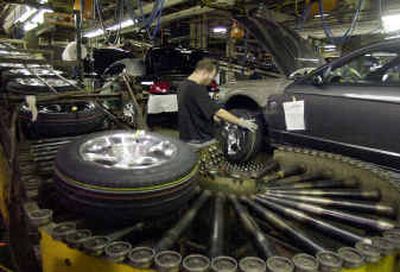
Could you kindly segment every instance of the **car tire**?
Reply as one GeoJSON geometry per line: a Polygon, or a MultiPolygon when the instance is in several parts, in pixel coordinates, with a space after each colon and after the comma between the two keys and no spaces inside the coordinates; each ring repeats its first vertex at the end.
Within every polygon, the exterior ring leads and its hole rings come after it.
{"type": "Polygon", "coordinates": [[[264,126],[263,127],[262,117],[258,112],[252,111],[245,109],[233,109],[229,111],[238,117],[249,120],[253,120],[257,123],[258,127],[257,132],[252,132],[246,129],[230,124],[224,124],[220,132],[221,142],[222,149],[224,153],[226,158],[230,161],[235,162],[242,162],[249,161],[257,155],[261,149],[262,145],[262,141],[264,126]]]}
{"type": "Polygon", "coordinates": [[[42,103],[37,106],[39,110],[38,116],[35,122],[32,121],[32,113],[23,106],[20,110],[20,117],[22,129],[27,138],[33,139],[40,138],[62,137],[67,136],[73,136],[90,133],[104,128],[106,116],[95,104],[87,101],[75,101],[77,102],[51,103],[42,103]],[[60,106],[61,105],[66,108],[70,108],[74,106],[78,106],[78,111],[74,112],[69,111],[55,112],[41,111],[42,107],[56,106],[54,105],[60,106]]]}
{"type": "Polygon", "coordinates": [[[138,220],[160,216],[180,209],[195,195],[197,183],[195,178],[198,166],[198,157],[188,146],[178,140],[172,139],[152,133],[141,131],[107,131],[86,136],[62,148],[57,155],[55,162],[55,173],[54,178],[60,201],[65,208],[83,214],[87,217],[109,223],[129,223],[138,220]],[[94,143],[105,137],[112,139],[120,135],[129,135],[123,137],[138,137],[138,143],[142,141],[140,137],[150,137],[174,147],[175,153],[161,164],[152,164],[147,167],[131,168],[122,168],[88,160],[85,154],[87,144],[94,143]]]}
{"type": "MultiPolygon", "coordinates": [[[[0,72],[1,76],[1,85],[4,86],[9,82],[16,78],[31,78],[35,76],[30,75],[26,75],[18,73],[14,73],[10,70],[7,70],[3,72],[0,72]]],[[[51,74],[43,74],[39,76],[44,79],[56,79],[58,78],[57,75],[51,74]]],[[[50,73],[50,70],[49,71],[50,73]]]]}

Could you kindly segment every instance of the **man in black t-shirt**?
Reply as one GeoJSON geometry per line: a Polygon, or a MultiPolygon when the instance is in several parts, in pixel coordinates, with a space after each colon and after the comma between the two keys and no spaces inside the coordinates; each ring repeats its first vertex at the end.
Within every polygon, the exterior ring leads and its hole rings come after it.
{"type": "Polygon", "coordinates": [[[232,123],[244,128],[248,129],[253,132],[257,130],[257,125],[252,121],[239,118],[225,110],[218,104],[210,98],[207,87],[215,77],[217,72],[217,68],[215,62],[209,59],[205,59],[198,62],[194,72],[185,80],[180,84],[178,94],[178,109],[180,139],[186,142],[197,143],[206,143],[214,138],[213,126],[214,120],[221,120],[232,123]]]}

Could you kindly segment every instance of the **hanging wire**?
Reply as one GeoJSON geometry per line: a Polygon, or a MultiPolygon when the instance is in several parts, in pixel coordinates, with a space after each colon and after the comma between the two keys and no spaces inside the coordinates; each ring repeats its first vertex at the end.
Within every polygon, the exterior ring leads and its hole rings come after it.
{"type": "Polygon", "coordinates": [[[102,30],[106,38],[106,40],[109,40],[109,35],[106,29],[103,18],[102,9],[102,5],[101,0],[95,0],[95,9],[98,19],[100,23],[101,30],[102,30]]]}
{"type": "MultiPolygon", "coordinates": [[[[145,25],[144,29],[145,29],[148,36],[150,37],[150,33],[148,28],[145,26],[146,22],[146,20],[143,9],[143,5],[141,0],[137,0],[137,4],[139,7],[140,15],[141,19],[141,23],[144,27],[145,25]]],[[[141,28],[143,29],[143,27],[141,28]]]]}
{"type": "Polygon", "coordinates": [[[139,9],[140,15],[136,16],[131,0],[118,0],[116,4],[116,8],[114,12],[114,20],[118,26],[115,33],[115,37],[111,42],[111,35],[107,29],[107,27],[104,22],[104,19],[102,11],[103,10],[101,0],[95,0],[95,12],[99,22],[102,30],[107,40],[113,44],[116,44],[120,39],[122,31],[122,24],[125,14],[128,13],[129,18],[135,23],[140,21],[142,28],[146,30],[149,39],[154,40],[159,32],[160,30],[160,24],[165,2],[165,0],[156,0],[153,5],[153,8],[151,12],[148,16],[145,16],[143,8],[143,3],[141,0],[137,0],[137,5],[139,9]],[[152,31],[152,25],[155,23],[154,29],[152,31]],[[140,17],[140,20],[136,19],[140,17]]]}
{"type": "Polygon", "coordinates": [[[356,11],[353,17],[352,22],[350,26],[346,31],[342,37],[335,39],[330,27],[326,21],[324,14],[323,2],[322,0],[318,0],[320,17],[321,19],[323,28],[326,35],[331,43],[335,44],[339,43],[340,44],[344,44],[348,39],[351,35],[354,30],[360,14],[361,13],[361,9],[364,3],[364,0],[359,0],[356,10],[356,11]]]}
{"type": "Polygon", "coordinates": [[[157,21],[155,29],[153,31],[152,35],[151,40],[154,40],[160,30],[160,22],[162,15],[163,8],[164,6],[165,0],[160,0],[158,12],[157,19],[157,21]]]}
{"type": "Polygon", "coordinates": [[[312,1],[311,0],[309,4],[304,3],[304,8],[300,18],[300,23],[298,27],[299,31],[303,31],[304,30],[304,26],[306,21],[310,14],[312,9],[312,5],[315,3],[312,1]]]}
{"type": "Polygon", "coordinates": [[[151,40],[154,40],[160,29],[160,22],[164,5],[165,1],[165,0],[156,0],[153,6],[153,9],[147,19],[145,16],[143,10],[143,5],[141,0],[138,0],[138,3],[139,9],[141,13],[140,15],[142,19],[143,28],[147,30],[146,31],[148,35],[151,40]],[[151,31],[151,26],[152,26],[155,21],[156,25],[153,31],[151,31]]]}
{"type": "Polygon", "coordinates": [[[117,5],[117,7],[118,13],[115,21],[119,24],[113,44],[115,45],[119,43],[120,39],[121,32],[122,28],[122,23],[124,11],[124,1],[122,0],[118,0],[117,5]]]}

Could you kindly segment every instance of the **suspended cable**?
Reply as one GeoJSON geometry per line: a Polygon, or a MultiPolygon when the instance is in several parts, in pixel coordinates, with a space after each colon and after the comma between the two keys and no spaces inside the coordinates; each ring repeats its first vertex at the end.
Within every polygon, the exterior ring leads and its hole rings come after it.
{"type": "Polygon", "coordinates": [[[324,14],[323,2],[322,0],[318,0],[319,11],[322,24],[325,33],[331,43],[335,44],[339,43],[340,44],[344,44],[351,35],[354,30],[360,14],[361,13],[361,9],[364,3],[364,0],[359,0],[357,7],[350,26],[346,31],[343,36],[338,38],[334,38],[334,36],[331,30],[331,29],[326,21],[324,14]]]}

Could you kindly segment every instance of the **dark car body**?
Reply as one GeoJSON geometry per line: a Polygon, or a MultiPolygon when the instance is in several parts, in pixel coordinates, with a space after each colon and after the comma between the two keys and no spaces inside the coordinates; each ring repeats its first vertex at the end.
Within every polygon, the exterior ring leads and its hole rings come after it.
{"type": "MultiPolygon", "coordinates": [[[[121,74],[124,70],[129,74],[137,78],[145,91],[153,91],[160,94],[167,93],[176,93],[179,82],[188,77],[194,70],[197,62],[210,56],[209,52],[202,50],[166,46],[168,47],[153,47],[148,50],[144,58],[139,58],[132,52],[118,48],[102,48],[93,50],[93,62],[86,62],[86,72],[94,72],[102,78],[112,77],[121,74]]],[[[210,91],[216,91],[217,87],[214,85],[210,87],[210,91]]]]}
{"type": "Polygon", "coordinates": [[[282,94],[270,96],[266,106],[263,111],[269,126],[269,136],[275,143],[286,143],[310,147],[353,156],[393,168],[400,169],[400,143],[399,139],[400,131],[400,40],[391,40],[362,48],[347,55],[328,65],[323,66],[304,78],[296,81],[288,86],[282,94]],[[304,101],[304,110],[305,130],[287,131],[282,102],[300,100],[304,101]],[[363,62],[360,66],[367,65],[365,74],[336,75],[338,70],[348,70],[354,62],[363,62]],[[365,62],[362,60],[374,55],[380,58],[377,64],[365,62]],[[379,63],[385,57],[390,58],[384,63],[379,63]]]}
{"type": "Polygon", "coordinates": [[[198,49],[190,49],[178,47],[153,47],[146,53],[145,60],[146,73],[142,80],[142,84],[145,89],[155,91],[157,87],[158,87],[167,93],[174,93],[177,91],[177,87],[179,83],[190,75],[194,70],[197,62],[205,58],[210,57],[210,54],[206,51],[198,49]]]}
{"type": "MultiPolygon", "coordinates": [[[[246,82],[242,82],[236,86],[227,86],[223,96],[223,100],[229,108],[245,108],[263,115],[264,127],[264,139],[274,145],[286,144],[323,150],[355,157],[394,169],[400,169],[400,143],[397,138],[400,133],[400,126],[398,122],[400,118],[400,40],[390,40],[364,47],[336,60],[329,64],[322,65],[309,74],[297,80],[291,80],[286,77],[277,79],[269,79],[260,81],[246,87],[246,82]],[[292,101],[304,101],[304,109],[302,118],[304,118],[304,129],[292,130],[287,128],[287,122],[283,105],[292,101]]],[[[278,44],[286,44],[290,40],[294,44],[307,43],[292,35],[280,35],[282,26],[273,28],[270,22],[266,28],[261,28],[263,20],[251,19],[257,23],[246,22],[253,34],[255,34],[262,46],[270,48],[281,71],[287,76],[296,69],[290,69],[290,65],[296,65],[297,52],[288,50],[286,45],[279,48],[278,44]],[[273,41],[270,32],[282,39],[273,41]]]]}
{"type": "Polygon", "coordinates": [[[94,73],[101,77],[105,78],[109,76],[113,76],[122,73],[122,71],[126,70],[128,74],[135,76],[142,76],[145,72],[145,67],[142,59],[138,58],[135,54],[129,51],[120,48],[112,47],[107,48],[101,48],[93,49],[92,56],[91,60],[86,59],[84,63],[84,68],[86,73],[94,73]]]}

